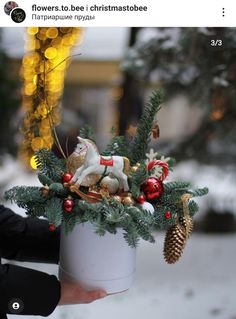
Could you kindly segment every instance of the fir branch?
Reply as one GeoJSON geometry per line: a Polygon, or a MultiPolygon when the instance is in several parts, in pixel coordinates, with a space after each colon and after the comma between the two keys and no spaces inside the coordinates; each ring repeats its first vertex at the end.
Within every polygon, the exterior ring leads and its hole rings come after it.
{"type": "Polygon", "coordinates": [[[137,133],[133,140],[131,147],[129,159],[130,159],[131,165],[134,165],[142,160],[146,159],[146,153],[148,148],[148,144],[150,140],[151,131],[153,126],[153,124],[156,114],[160,109],[160,104],[162,103],[163,99],[163,95],[161,91],[158,91],[153,93],[150,99],[145,108],[138,125],[137,129],[137,133]]]}
{"type": "MultiPolygon", "coordinates": [[[[74,228],[76,225],[83,222],[82,215],[80,213],[72,214],[68,214],[64,213],[62,216],[62,230],[65,234],[69,234],[74,228]]],[[[73,211],[74,213],[74,208],[73,211]]]]}
{"type": "Polygon", "coordinates": [[[80,137],[85,138],[83,139],[88,139],[94,142],[95,142],[95,139],[94,132],[91,126],[90,126],[86,124],[80,129],[80,137]]]}
{"type": "Polygon", "coordinates": [[[186,194],[186,190],[178,189],[180,190],[174,190],[170,193],[164,193],[161,198],[160,201],[161,204],[165,206],[171,205],[172,204],[176,204],[180,202],[181,202],[181,197],[185,192],[186,194]]]}
{"type": "Polygon", "coordinates": [[[140,194],[141,191],[140,190],[141,185],[143,184],[148,177],[148,172],[146,166],[147,165],[143,162],[142,162],[137,170],[133,173],[132,180],[131,192],[134,198],[138,198],[140,194]]]}
{"type": "Polygon", "coordinates": [[[190,200],[189,203],[189,210],[190,216],[192,216],[199,210],[199,206],[198,205],[194,200],[190,200]]]}
{"type": "Polygon", "coordinates": [[[53,180],[46,175],[42,173],[39,172],[38,174],[38,178],[41,184],[43,184],[45,186],[47,185],[48,186],[52,184],[53,182],[53,180]]]}
{"type": "Polygon", "coordinates": [[[16,203],[18,206],[26,210],[28,214],[30,214],[33,216],[43,216],[45,211],[44,208],[46,200],[42,195],[41,187],[29,186],[31,187],[25,186],[16,186],[11,189],[7,191],[6,191],[4,196],[6,200],[9,200],[16,203]]]}
{"type": "Polygon", "coordinates": [[[34,202],[31,202],[27,203],[27,205],[26,210],[27,208],[26,214],[34,217],[41,217],[41,216],[45,217],[45,205],[38,203],[37,204],[34,202]]]}
{"type": "Polygon", "coordinates": [[[175,225],[178,217],[178,209],[177,205],[169,204],[165,206],[157,205],[156,209],[154,213],[155,223],[155,227],[156,229],[165,230],[169,229],[171,226],[175,225]],[[171,214],[171,218],[166,219],[165,216],[165,214],[168,210],[171,214]]]}
{"type": "Polygon", "coordinates": [[[137,244],[138,246],[140,236],[139,235],[136,227],[135,226],[131,227],[132,226],[128,226],[124,227],[124,237],[129,246],[133,248],[137,247],[137,244]]]}
{"type": "Polygon", "coordinates": [[[135,227],[137,232],[139,236],[145,240],[151,242],[152,244],[155,240],[151,232],[152,231],[155,220],[152,214],[148,211],[134,206],[130,206],[128,209],[129,215],[130,215],[132,219],[132,224],[130,221],[129,226],[131,228],[135,227]]]}
{"type": "Polygon", "coordinates": [[[63,203],[61,199],[57,198],[52,198],[48,200],[47,201],[45,208],[46,216],[50,224],[54,224],[56,228],[57,227],[61,224],[63,211],[62,206],[63,203]]]}
{"type": "Polygon", "coordinates": [[[188,193],[189,193],[193,196],[191,197],[198,197],[203,196],[207,194],[208,194],[209,191],[207,187],[203,187],[205,188],[200,188],[193,190],[189,190],[188,193]]]}
{"type": "Polygon", "coordinates": [[[100,236],[104,236],[106,232],[106,228],[104,224],[102,223],[98,224],[100,223],[95,223],[97,224],[94,224],[95,229],[95,233],[100,236]]]}
{"type": "Polygon", "coordinates": [[[126,157],[128,157],[128,146],[126,140],[124,136],[114,136],[109,143],[106,148],[102,155],[107,156],[116,155],[126,157]]]}
{"type": "Polygon", "coordinates": [[[64,160],[59,159],[54,155],[52,151],[46,149],[42,149],[36,152],[36,164],[41,173],[45,175],[51,179],[55,182],[60,182],[62,174],[66,171],[65,162],[64,160]]]}
{"type": "Polygon", "coordinates": [[[106,227],[106,229],[109,233],[114,234],[118,233],[117,232],[117,225],[115,224],[108,224],[106,227]]]}
{"type": "Polygon", "coordinates": [[[53,183],[49,186],[49,190],[53,192],[55,196],[59,196],[66,197],[68,196],[69,192],[68,188],[66,188],[60,183],[53,183]]]}
{"type": "Polygon", "coordinates": [[[186,182],[170,182],[166,183],[163,183],[164,188],[164,192],[171,192],[173,190],[179,189],[183,189],[187,190],[190,185],[190,183],[186,182]]]}

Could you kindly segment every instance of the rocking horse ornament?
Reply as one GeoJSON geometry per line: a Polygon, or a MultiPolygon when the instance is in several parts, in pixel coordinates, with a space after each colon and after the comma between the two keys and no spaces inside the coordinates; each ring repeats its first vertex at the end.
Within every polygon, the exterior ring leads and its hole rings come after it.
{"type": "Polygon", "coordinates": [[[129,163],[129,159],[125,157],[119,156],[102,156],[97,152],[96,147],[94,143],[88,139],[84,139],[80,137],[77,138],[79,142],[76,147],[74,152],[78,154],[82,152],[87,151],[85,156],[83,165],[78,168],[70,182],[67,184],[71,185],[75,185],[78,189],[79,188],[83,180],[87,175],[92,174],[106,175],[111,173],[118,179],[119,183],[119,189],[125,191],[125,192],[129,191],[128,178],[129,163]]]}

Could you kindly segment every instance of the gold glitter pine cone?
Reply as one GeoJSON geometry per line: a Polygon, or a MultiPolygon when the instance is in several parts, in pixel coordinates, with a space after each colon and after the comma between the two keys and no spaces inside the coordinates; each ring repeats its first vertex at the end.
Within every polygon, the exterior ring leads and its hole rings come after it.
{"type": "Polygon", "coordinates": [[[164,257],[167,263],[172,264],[178,261],[182,254],[187,240],[188,239],[190,234],[193,229],[193,221],[191,217],[189,216],[179,217],[179,223],[173,226],[167,231],[164,243],[164,247],[163,254],[164,252],[164,257]]]}
{"type": "Polygon", "coordinates": [[[187,235],[185,227],[180,224],[178,224],[173,226],[167,231],[164,244],[164,249],[163,254],[164,252],[164,258],[167,263],[172,264],[178,261],[182,254],[187,239],[187,235]]]}
{"type": "Polygon", "coordinates": [[[188,239],[190,235],[193,230],[194,224],[193,226],[193,221],[192,217],[188,216],[183,216],[185,217],[180,217],[179,219],[179,223],[183,226],[184,226],[187,232],[187,237],[188,239]]]}

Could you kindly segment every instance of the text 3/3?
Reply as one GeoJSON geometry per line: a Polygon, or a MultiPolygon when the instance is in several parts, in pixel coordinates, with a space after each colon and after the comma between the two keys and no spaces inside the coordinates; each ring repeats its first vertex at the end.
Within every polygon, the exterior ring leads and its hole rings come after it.
{"type": "Polygon", "coordinates": [[[213,47],[217,47],[218,46],[219,47],[223,46],[223,40],[219,39],[211,39],[210,42],[211,40],[210,45],[213,47]]]}

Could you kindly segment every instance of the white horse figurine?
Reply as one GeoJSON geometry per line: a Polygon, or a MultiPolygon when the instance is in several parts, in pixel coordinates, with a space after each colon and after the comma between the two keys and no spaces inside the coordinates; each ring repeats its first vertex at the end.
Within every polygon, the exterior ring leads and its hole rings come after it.
{"type": "Polygon", "coordinates": [[[79,142],[76,147],[74,152],[79,154],[85,150],[87,151],[85,156],[83,165],[78,168],[75,173],[72,179],[70,184],[74,184],[78,187],[80,186],[83,180],[87,175],[92,174],[107,174],[112,173],[119,181],[120,186],[119,188],[125,190],[123,191],[128,191],[129,189],[127,178],[129,165],[129,161],[128,158],[120,156],[103,156],[99,155],[93,142],[89,140],[78,137],[79,142]]]}

